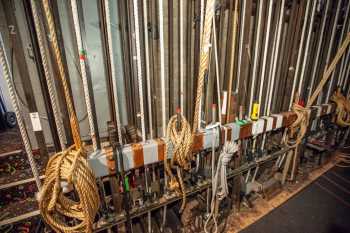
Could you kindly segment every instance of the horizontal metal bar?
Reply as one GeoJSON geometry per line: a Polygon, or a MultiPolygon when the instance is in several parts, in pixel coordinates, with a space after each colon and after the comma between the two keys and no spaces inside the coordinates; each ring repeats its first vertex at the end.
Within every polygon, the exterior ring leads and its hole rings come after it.
{"type": "MultiPolygon", "coordinates": [[[[195,136],[192,150],[193,154],[211,148],[213,137],[216,137],[216,146],[224,142],[225,137],[229,140],[243,139],[289,126],[296,120],[296,114],[292,112],[285,112],[280,114],[274,114],[267,117],[263,117],[256,121],[239,122],[227,124],[221,128],[221,133],[222,137],[219,141],[219,135],[218,131],[215,132],[211,129],[207,129],[199,133],[195,136]]],[[[165,139],[154,139],[139,143],[128,144],[123,147],[123,158],[125,171],[141,167],[145,165],[153,164],[158,162],[162,162],[165,158],[172,158],[172,146],[168,144],[168,155],[165,155],[165,139]]],[[[113,158],[112,148],[106,147],[103,152],[94,156],[89,158],[89,164],[95,173],[96,177],[101,177],[115,174],[116,170],[113,158]]],[[[335,104],[323,104],[325,105],[311,107],[311,120],[318,117],[334,112],[335,108],[335,104]]]]}

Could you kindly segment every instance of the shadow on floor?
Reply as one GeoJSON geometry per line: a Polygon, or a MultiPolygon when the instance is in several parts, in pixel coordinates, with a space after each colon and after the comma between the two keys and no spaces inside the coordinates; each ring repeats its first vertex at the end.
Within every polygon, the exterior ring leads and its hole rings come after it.
{"type": "Polygon", "coordinates": [[[341,168],[335,167],[323,175],[305,189],[284,204],[267,215],[255,223],[245,229],[240,233],[350,233],[350,168],[341,168]]]}

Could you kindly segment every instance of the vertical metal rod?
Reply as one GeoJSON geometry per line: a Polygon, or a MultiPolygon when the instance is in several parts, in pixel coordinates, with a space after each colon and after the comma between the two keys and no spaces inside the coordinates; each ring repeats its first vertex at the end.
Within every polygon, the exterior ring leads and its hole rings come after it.
{"type": "Polygon", "coordinates": [[[179,4],[180,10],[179,18],[180,30],[180,75],[180,102],[181,114],[184,115],[184,107],[185,109],[184,102],[184,84],[185,86],[184,80],[184,76],[185,66],[184,62],[185,58],[184,57],[185,53],[184,49],[185,47],[184,42],[185,44],[184,37],[184,8],[184,1],[186,0],[180,0],[180,6],[179,4]]]}
{"type": "Polygon", "coordinates": [[[281,33],[283,24],[284,16],[285,0],[282,0],[280,12],[280,16],[278,24],[277,41],[277,42],[275,50],[274,58],[273,62],[272,76],[271,84],[269,92],[268,102],[267,107],[267,114],[268,116],[271,112],[272,95],[274,90],[274,86],[276,74],[277,65],[278,61],[279,53],[281,38],[281,33]]]}
{"type": "MultiPolygon", "coordinates": [[[[341,40],[339,41],[338,48],[341,46],[342,41],[344,37],[344,33],[348,32],[349,32],[350,28],[350,18],[349,14],[350,6],[350,1],[349,1],[345,15],[345,18],[343,24],[341,40]],[[346,25],[348,26],[345,32],[346,25]]],[[[337,84],[339,87],[342,83],[343,73],[343,69],[345,58],[346,57],[342,57],[341,60],[341,65],[339,71],[339,76],[337,84]]],[[[348,51],[347,55],[349,53],[349,49],[348,51]]]]}
{"type": "Polygon", "coordinates": [[[259,4],[257,13],[258,17],[257,28],[257,32],[255,44],[255,48],[253,64],[252,77],[252,81],[250,95],[249,105],[248,109],[249,113],[248,116],[251,116],[253,100],[254,98],[254,93],[256,80],[257,76],[258,58],[260,43],[261,26],[263,5],[263,0],[259,0],[258,4],[258,6],[259,4]]]}
{"type": "MultiPolygon", "coordinates": [[[[165,67],[164,40],[163,9],[163,0],[158,0],[159,20],[159,34],[160,54],[160,65],[161,97],[162,117],[162,127],[163,135],[161,136],[165,137],[166,135],[166,102],[165,97],[166,99],[165,92],[165,67]]],[[[163,213],[162,228],[165,226],[166,218],[167,206],[165,205],[163,209],[163,213]]],[[[167,177],[165,173],[164,172],[164,176],[165,184],[167,181],[167,177]]],[[[164,159],[168,159],[166,154],[164,159]]]]}
{"type": "MultiPolygon", "coordinates": [[[[326,58],[325,63],[325,71],[328,67],[329,63],[331,57],[332,51],[334,45],[334,41],[336,32],[336,28],[340,13],[341,9],[341,0],[339,0],[337,5],[335,18],[334,19],[331,35],[326,58]]],[[[318,104],[320,104],[322,100],[324,92],[319,93],[318,104]]],[[[329,81],[329,84],[327,92],[331,87],[331,81],[329,81]]],[[[328,102],[328,99],[326,95],[326,102],[328,102]]]]}
{"type": "Polygon", "coordinates": [[[166,135],[166,108],[165,83],[165,65],[164,36],[163,14],[163,0],[158,0],[159,20],[159,32],[160,52],[160,69],[161,89],[161,96],[162,116],[162,127],[163,135],[161,136],[165,137],[166,135]]]}
{"type": "MultiPolygon", "coordinates": [[[[234,9],[233,20],[232,27],[233,25],[232,36],[232,43],[230,61],[229,79],[228,90],[228,98],[227,113],[225,113],[227,117],[226,118],[226,122],[227,124],[230,120],[230,115],[232,90],[234,74],[234,70],[236,45],[237,29],[238,25],[238,13],[239,1],[237,0],[235,2],[234,9]]],[[[243,3],[244,5],[246,4],[244,3],[243,3]]],[[[239,78],[239,76],[236,77],[239,78]]]]}
{"type": "Polygon", "coordinates": [[[84,48],[82,39],[81,30],[79,19],[79,16],[77,4],[77,0],[71,0],[71,7],[73,18],[76,37],[77,42],[78,52],[80,56],[80,66],[83,84],[84,96],[87,109],[90,131],[92,141],[94,150],[95,151],[101,148],[99,139],[98,130],[96,122],[96,110],[94,105],[92,104],[93,100],[93,93],[91,89],[90,91],[89,84],[92,80],[88,80],[87,73],[87,69],[86,52],[84,48]]]}
{"type": "MultiPolygon", "coordinates": [[[[242,3],[243,4],[242,7],[241,19],[242,21],[240,25],[241,26],[239,36],[240,34],[239,49],[238,54],[237,73],[237,82],[236,86],[235,93],[238,93],[239,84],[240,80],[241,66],[243,49],[244,39],[245,18],[246,10],[246,0],[243,0],[242,3]]],[[[229,93],[229,98],[231,94],[232,93],[229,93]]],[[[249,27],[250,27],[250,25],[246,25],[249,27]]]]}
{"type": "Polygon", "coordinates": [[[310,86],[309,87],[307,101],[308,102],[310,98],[312,93],[317,71],[319,66],[319,59],[323,42],[325,27],[327,19],[327,14],[329,10],[330,4],[330,0],[326,0],[326,6],[322,19],[321,25],[320,36],[318,40],[318,43],[315,57],[312,70],[310,86]]]}
{"type": "Polygon", "coordinates": [[[306,11],[305,13],[303,27],[302,32],[299,49],[298,54],[297,62],[295,70],[292,89],[289,106],[289,109],[291,109],[294,99],[295,90],[298,76],[301,58],[302,53],[303,49],[303,45],[304,43],[306,30],[309,12],[310,10],[310,2],[312,1],[307,1],[306,11]]]}
{"type": "MultiPolygon", "coordinates": [[[[138,0],[133,0],[133,6],[135,22],[135,36],[136,52],[137,68],[138,84],[139,92],[141,119],[141,128],[142,140],[145,141],[146,139],[145,125],[144,112],[143,85],[142,74],[141,57],[140,36],[139,17],[138,4],[138,0]]],[[[148,37],[147,28],[147,18],[144,18],[145,36],[146,68],[147,76],[148,81],[150,77],[149,62],[148,37]]],[[[145,166],[145,184],[147,192],[149,192],[148,175],[148,166],[145,166]]],[[[148,232],[150,233],[152,232],[151,217],[151,211],[148,211],[148,232]]],[[[143,9],[144,17],[147,17],[147,1],[145,0],[143,3],[143,9]]],[[[147,87],[151,87],[148,84],[147,87]]],[[[150,98],[150,94],[148,97],[150,98]]],[[[150,131],[152,130],[150,127],[150,131]]]]}
{"type": "Polygon", "coordinates": [[[311,15],[311,20],[309,24],[309,29],[307,37],[306,44],[303,61],[302,67],[299,84],[298,91],[298,93],[301,97],[301,91],[305,74],[306,69],[306,65],[308,58],[310,44],[311,38],[311,34],[313,30],[314,17],[316,9],[317,3],[318,2],[314,1],[311,15]]]}
{"type": "Polygon", "coordinates": [[[220,124],[222,124],[221,101],[220,81],[220,73],[219,68],[218,51],[217,43],[216,30],[216,26],[215,17],[213,17],[213,29],[214,53],[215,65],[216,77],[217,95],[219,120],[220,124]]]}
{"type": "Polygon", "coordinates": [[[138,2],[139,1],[135,0],[133,2],[133,7],[135,20],[135,37],[136,51],[137,69],[138,83],[139,91],[140,107],[141,127],[142,140],[145,141],[146,139],[145,127],[144,112],[143,86],[142,73],[141,58],[140,37],[139,25],[138,8],[138,2]]]}
{"type": "MultiPolygon", "coordinates": [[[[264,49],[263,56],[262,65],[261,78],[259,92],[259,97],[258,102],[261,104],[262,97],[264,84],[265,74],[266,65],[267,53],[268,49],[269,39],[271,24],[273,0],[270,0],[269,3],[268,12],[268,16],[266,33],[264,49]]],[[[259,110],[260,114],[261,112],[261,107],[259,110]]]]}
{"type": "MultiPolygon", "coordinates": [[[[348,77],[346,76],[345,75],[347,70],[346,65],[347,64],[348,64],[350,56],[350,49],[348,49],[348,50],[345,57],[342,57],[340,72],[340,83],[337,85],[341,87],[346,84],[345,81],[345,77],[348,77]]],[[[349,19],[348,25],[347,32],[350,32],[350,21],[349,19]]]]}
{"type": "MultiPolygon", "coordinates": [[[[38,37],[37,33],[35,29],[35,24],[31,10],[30,3],[29,1],[23,1],[23,4],[29,31],[34,54],[34,57],[38,73],[38,77],[40,81],[42,91],[46,110],[49,123],[50,129],[54,143],[55,151],[59,151],[62,149],[61,144],[64,143],[63,137],[61,137],[59,131],[63,129],[58,130],[56,119],[61,119],[57,111],[57,115],[56,115],[55,111],[59,109],[54,110],[54,105],[58,103],[53,103],[50,94],[49,89],[49,85],[46,79],[45,70],[43,59],[41,55],[40,47],[39,43],[37,39],[38,37]],[[58,116],[60,118],[55,117],[58,116]]],[[[56,102],[58,100],[55,98],[56,102]]],[[[62,121],[59,122],[62,124],[62,121]]]]}
{"type": "Polygon", "coordinates": [[[24,120],[21,115],[17,96],[14,89],[13,78],[10,68],[7,56],[6,57],[5,47],[3,39],[3,35],[0,31],[0,61],[3,71],[3,75],[7,83],[11,101],[15,112],[19,128],[23,141],[25,149],[34,178],[39,191],[40,191],[41,187],[41,183],[35,160],[32,151],[29,138],[26,130],[24,120]]]}
{"type": "MultiPolygon", "coordinates": [[[[337,49],[339,49],[340,48],[342,43],[344,39],[344,37],[346,26],[346,22],[349,17],[350,1],[349,2],[347,6],[345,16],[345,20],[344,20],[342,29],[340,37],[338,41],[338,44],[337,49]]],[[[335,69],[331,77],[329,87],[327,91],[326,100],[326,102],[327,104],[330,97],[333,85],[333,84],[335,77],[334,78],[336,71],[335,73],[335,69]]],[[[338,80],[338,84],[340,79],[339,77],[340,73],[339,72],[337,76],[338,80]]],[[[342,59],[344,58],[343,56],[342,59]]]]}
{"type": "Polygon", "coordinates": [[[113,90],[113,94],[115,106],[115,116],[117,127],[118,141],[121,145],[123,144],[122,139],[121,124],[119,108],[119,102],[117,86],[117,80],[115,67],[114,63],[113,46],[112,34],[111,27],[110,8],[109,4],[109,0],[105,0],[107,1],[104,1],[106,23],[107,35],[108,48],[109,52],[110,65],[112,80],[113,90]]]}
{"type": "Polygon", "coordinates": [[[36,34],[39,47],[40,55],[42,60],[42,64],[44,69],[46,81],[48,87],[50,99],[52,106],[54,117],[55,122],[58,133],[60,144],[61,149],[64,150],[66,147],[64,141],[64,135],[63,126],[62,124],[57,102],[56,96],[54,92],[54,85],[52,77],[50,71],[49,72],[48,62],[43,42],[43,36],[38,16],[37,8],[35,0],[31,0],[31,7],[36,34]]]}

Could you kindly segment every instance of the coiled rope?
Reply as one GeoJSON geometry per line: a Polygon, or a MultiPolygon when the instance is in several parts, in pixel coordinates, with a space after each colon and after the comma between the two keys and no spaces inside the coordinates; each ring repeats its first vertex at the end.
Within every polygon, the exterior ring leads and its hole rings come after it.
{"type": "Polygon", "coordinates": [[[194,121],[191,134],[191,128],[188,122],[183,115],[180,114],[172,116],[169,121],[166,134],[167,139],[166,148],[166,156],[168,153],[168,144],[172,143],[174,150],[173,156],[171,160],[171,165],[170,167],[166,157],[164,164],[166,172],[170,179],[166,183],[167,188],[183,195],[183,199],[180,211],[181,213],[184,209],[186,204],[186,194],[182,176],[182,169],[189,170],[192,157],[192,144],[194,136],[197,131],[199,124],[200,105],[203,93],[204,78],[208,69],[210,50],[210,43],[212,28],[212,24],[214,13],[214,8],[215,0],[208,0],[206,4],[205,18],[204,23],[200,46],[200,63],[197,82],[196,98],[195,100],[194,121]],[[171,168],[176,168],[176,177],[172,172],[171,168]],[[176,129],[178,125],[179,129],[176,129]]]}
{"type": "Polygon", "coordinates": [[[294,148],[298,146],[302,141],[306,133],[309,122],[309,117],[310,113],[309,109],[302,106],[296,103],[294,103],[292,107],[292,111],[297,115],[297,118],[293,123],[288,129],[287,134],[285,138],[285,145],[290,148],[294,148]]]}
{"type": "Polygon", "coordinates": [[[92,231],[92,226],[94,219],[99,207],[99,197],[98,190],[93,172],[89,167],[86,160],[86,153],[83,148],[79,132],[79,126],[73,106],[72,100],[68,90],[68,86],[65,74],[60,50],[58,45],[56,33],[51,11],[48,0],[42,0],[44,11],[48,25],[51,38],[51,42],[54,49],[54,54],[59,70],[59,77],[63,85],[65,97],[70,118],[70,121],[74,144],[66,150],[56,154],[50,158],[46,168],[46,177],[41,191],[39,197],[39,208],[44,220],[57,232],[73,233],[84,232],[88,233],[92,231]],[[78,196],[78,201],[64,194],[62,184],[65,182],[75,188],[74,191],[78,196]],[[67,219],[75,219],[74,224],[67,224],[67,219]]]}
{"type": "Polygon", "coordinates": [[[322,78],[317,87],[309,99],[307,103],[306,108],[296,103],[294,103],[292,107],[292,111],[297,115],[297,119],[288,129],[288,135],[285,139],[285,144],[290,148],[296,148],[301,142],[306,133],[309,122],[309,110],[312,105],[328,80],[331,76],[331,75],[340,59],[345,52],[350,42],[350,33],[348,33],[342,45],[338,50],[334,58],[323,74],[322,78]]]}
{"type": "MultiPolygon", "coordinates": [[[[184,210],[186,202],[186,196],[185,189],[181,172],[180,167],[186,170],[190,169],[190,165],[192,158],[192,153],[191,149],[193,140],[191,132],[191,128],[189,124],[184,116],[179,114],[171,117],[168,124],[166,136],[169,143],[169,139],[173,146],[173,156],[171,160],[170,166],[166,158],[164,161],[165,170],[169,178],[168,181],[168,188],[173,191],[175,191],[179,194],[182,194],[183,198],[182,204],[180,210],[181,213],[184,210]],[[175,168],[176,165],[177,175],[174,175],[171,168],[175,168]],[[178,122],[178,117],[179,119],[180,122],[178,122]]],[[[166,156],[168,153],[168,144],[167,142],[166,151],[166,156]]]]}
{"type": "Polygon", "coordinates": [[[213,218],[215,230],[214,232],[217,232],[217,217],[215,213],[215,210],[217,202],[222,200],[228,195],[227,174],[227,166],[228,164],[231,160],[234,154],[234,153],[238,151],[238,146],[236,143],[232,142],[226,142],[223,147],[222,152],[221,152],[218,160],[218,164],[216,170],[215,175],[212,181],[212,188],[211,209],[210,214],[205,222],[204,229],[205,232],[208,233],[207,226],[211,218],[213,218]],[[219,173],[220,175],[220,181],[219,178],[219,173]]]}
{"type": "Polygon", "coordinates": [[[337,90],[333,95],[331,98],[332,101],[335,102],[337,107],[336,112],[337,115],[336,122],[339,126],[344,127],[350,126],[350,102],[346,97],[341,94],[340,90],[337,90]]]}

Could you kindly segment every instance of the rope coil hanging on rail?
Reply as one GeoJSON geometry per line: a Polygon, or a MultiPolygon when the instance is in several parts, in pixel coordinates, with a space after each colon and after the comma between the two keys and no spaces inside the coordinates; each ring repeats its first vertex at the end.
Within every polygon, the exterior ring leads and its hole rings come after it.
{"type": "Polygon", "coordinates": [[[309,121],[310,110],[307,108],[300,105],[296,103],[294,103],[292,107],[292,111],[297,115],[297,118],[288,129],[287,135],[285,138],[285,142],[286,146],[290,148],[294,148],[298,146],[302,141],[304,137],[308,127],[309,121]]]}
{"type": "MultiPolygon", "coordinates": [[[[58,45],[54,22],[48,0],[43,0],[42,2],[52,41],[51,42],[54,50],[54,54],[59,70],[59,78],[62,83],[70,119],[71,128],[74,141],[74,145],[63,151],[56,154],[50,158],[46,168],[44,184],[39,196],[39,205],[40,211],[45,221],[57,232],[73,233],[84,232],[88,233],[92,232],[92,227],[94,219],[99,207],[99,197],[98,190],[93,172],[89,167],[86,159],[87,155],[82,144],[79,131],[79,124],[77,120],[64,71],[60,49],[58,45]],[[61,183],[66,183],[74,188],[74,193],[78,195],[78,200],[69,196],[64,194],[64,187],[61,183]],[[74,224],[67,225],[67,219],[75,219],[74,224]]],[[[33,0],[31,4],[36,4],[33,0]]]]}
{"type": "Polygon", "coordinates": [[[164,163],[165,169],[170,178],[166,186],[171,190],[183,194],[183,201],[181,206],[180,213],[184,210],[186,202],[186,194],[182,176],[182,169],[189,170],[192,157],[192,144],[194,136],[197,131],[199,124],[200,104],[203,93],[204,78],[208,69],[210,49],[209,49],[214,11],[215,0],[208,0],[206,4],[205,17],[202,35],[201,34],[200,53],[200,65],[198,75],[195,105],[192,132],[190,126],[185,117],[179,114],[179,116],[176,115],[172,116],[168,124],[167,131],[167,137],[166,156],[168,149],[168,144],[172,142],[174,149],[173,157],[171,160],[171,167],[169,165],[166,157],[164,163]],[[177,175],[175,177],[170,168],[176,168],[177,175]],[[179,130],[177,130],[177,125],[180,125],[179,130]]]}
{"type": "Polygon", "coordinates": [[[332,101],[335,102],[337,107],[336,112],[337,115],[336,122],[339,126],[344,127],[350,126],[350,102],[338,89],[333,95],[331,98],[332,101]]]}

